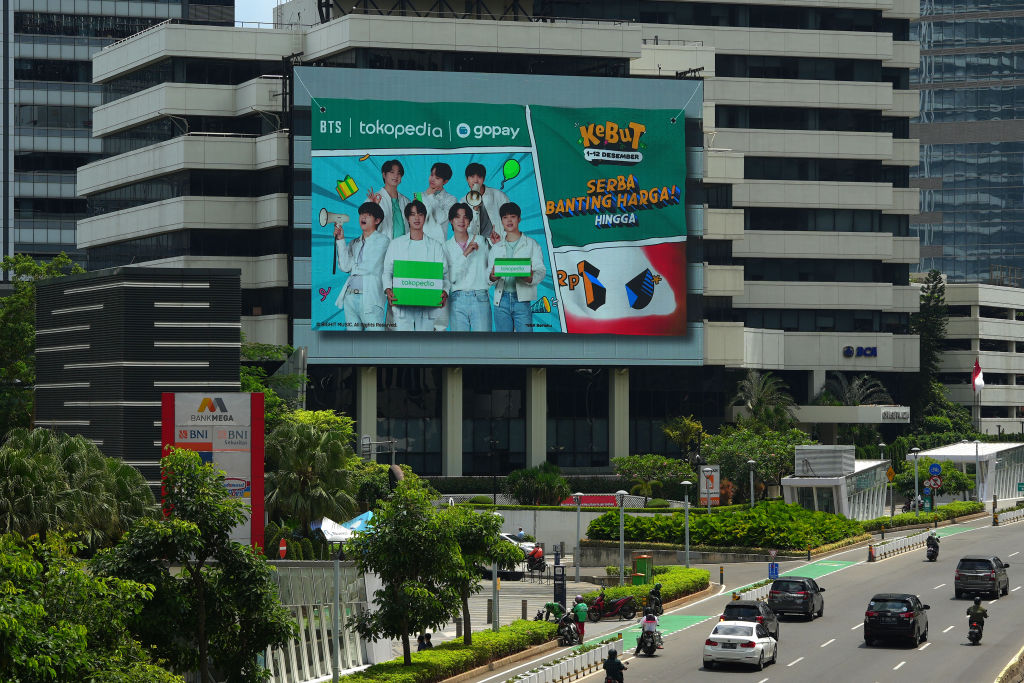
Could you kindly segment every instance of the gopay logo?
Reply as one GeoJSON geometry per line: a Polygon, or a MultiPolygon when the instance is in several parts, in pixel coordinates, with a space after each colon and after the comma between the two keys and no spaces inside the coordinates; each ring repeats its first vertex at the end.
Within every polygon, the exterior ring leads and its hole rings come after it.
{"type": "Polygon", "coordinates": [[[456,134],[461,138],[465,138],[469,136],[471,131],[469,124],[462,122],[464,123],[459,123],[456,127],[456,134]]]}
{"type": "Polygon", "coordinates": [[[463,122],[456,125],[456,134],[461,138],[466,138],[471,136],[475,139],[479,140],[485,138],[493,140],[499,138],[508,138],[515,139],[518,135],[521,129],[520,127],[503,126],[498,124],[477,124],[472,126],[463,122]]]}

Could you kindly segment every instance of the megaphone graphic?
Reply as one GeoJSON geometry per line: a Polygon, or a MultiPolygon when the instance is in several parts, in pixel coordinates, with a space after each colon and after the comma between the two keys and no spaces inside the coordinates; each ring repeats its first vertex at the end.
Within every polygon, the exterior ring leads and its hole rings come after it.
{"type": "Polygon", "coordinates": [[[531,305],[531,312],[540,313],[550,313],[552,310],[557,309],[557,300],[551,299],[545,296],[538,300],[531,305]]]}
{"type": "Polygon", "coordinates": [[[329,212],[326,208],[322,208],[319,213],[319,223],[321,227],[326,227],[329,223],[336,224],[343,224],[349,221],[350,217],[344,214],[329,212]]]}
{"type": "Polygon", "coordinates": [[[477,182],[466,195],[466,203],[475,208],[482,203],[481,185],[477,182]]]}

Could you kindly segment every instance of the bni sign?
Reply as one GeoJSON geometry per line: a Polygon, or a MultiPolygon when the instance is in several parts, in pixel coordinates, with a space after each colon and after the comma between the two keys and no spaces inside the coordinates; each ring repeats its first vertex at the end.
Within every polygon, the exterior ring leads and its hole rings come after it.
{"type": "Polygon", "coordinates": [[[716,506],[720,504],[720,466],[716,465],[709,465],[701,468],[698,475],[700,480],[700,505],[705,506],[708,504],[708,497],[710,497],[711,505],[716,506]],[[706,469],[712,470],[706,473],[706,469]]]}
{"type": "Polygon", "coordinates": [[[224,392],[203,393],[162,393],[161,443],[164,449],[171,445],[197,452],[205,463],[210,463],[225,472],[224,484],[230,496],[241,501],[246,509],[246,520],[232,531],[231,540],[262,547],[264,520],[264,398],[262,393],[224,392]]]}

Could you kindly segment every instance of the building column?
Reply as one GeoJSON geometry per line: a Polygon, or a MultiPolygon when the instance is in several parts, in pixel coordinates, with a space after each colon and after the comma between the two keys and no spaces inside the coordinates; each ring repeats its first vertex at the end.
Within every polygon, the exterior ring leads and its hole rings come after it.
{"type": "Polygon", "coordinates": [[[463,476],[463,375],[461,367],[444,367],[442,377],[442,475],[447,476],[463,476]]]}
{"type": "Polygon", "coordinates": [[[360,439],[368,436],[371,441],[375,441],[377,437],[376,431],[377,407],[377,367],[357,367],[356,372],[356,428],[360,439]]]}
{"type": "Polygon", "coordinates": [[[808,390],[809,402],[822,391],[826,382],[826,370],[822,369],[810,370],[808,374],[808,390]]]}
{"type": "Polygon", "coordinates": [[[609,395],[608,428],[609,458],[629,455],[629,368],[609,368],[609,395]]]}
{"type": "Polygon", "coordinates": [[[546,367],[528,367],[526,371],[526,394],[525,401],[526,423],[526,468],[536,467],[546,462],[547,416],[547,394],[546,367]]]}

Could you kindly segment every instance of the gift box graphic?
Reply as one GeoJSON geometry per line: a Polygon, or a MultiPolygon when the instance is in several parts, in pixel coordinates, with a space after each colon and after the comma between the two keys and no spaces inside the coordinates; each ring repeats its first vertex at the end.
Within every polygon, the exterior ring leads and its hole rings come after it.
{"type": "Polygon", "coordinates": [[[496,277],[529,277],[531,274],[531,262],[529,258],[495,258],[494,273],[496,277]]]}
{"type": "Polygon", "coordinates": [[[443,266],[442,262],[426,261],[396,260],[394,265],[392,289],[396,305],[440,307],[443,285],[443,266]]]}
{"type": "Polygon", "coordinates": [[[347,175],[343,180],[337,180],[336,191],[343,200],[348,198],[353,195],[358,191],[358,187],[351,175],[347,175]]]}

